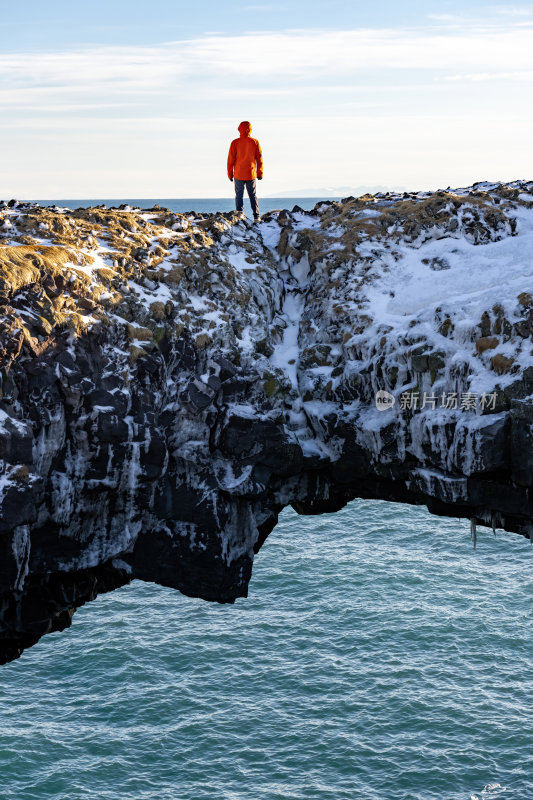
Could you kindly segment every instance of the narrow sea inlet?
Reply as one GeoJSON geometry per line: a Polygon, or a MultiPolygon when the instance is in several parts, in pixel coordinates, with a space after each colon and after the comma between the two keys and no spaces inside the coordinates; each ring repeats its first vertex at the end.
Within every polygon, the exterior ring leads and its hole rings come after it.
{"type": "Polygon", "coordinates": [[[533,788],[533,681],[531,544],[522,536],[481,528],[474,553],[467,521],[433,517],[424,508],[357,499],[337,513],[303,518],[287,508],[256,559],[248,598],[228,607],[191,599],[171,590],[136,581],[77,610],[70,631],[49,635],[0,672],[0,798],[10,800],[232,800],[527,800],[533,788]]]}

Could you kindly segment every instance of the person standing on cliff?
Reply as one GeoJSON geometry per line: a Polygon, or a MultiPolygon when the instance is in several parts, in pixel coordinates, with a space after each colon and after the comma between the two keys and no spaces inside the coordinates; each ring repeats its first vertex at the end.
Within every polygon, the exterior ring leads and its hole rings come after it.
{"type": "Polygon", "coordinates": [[[244,121],[237,126],[241,137],[232,141],[230,146],[227,163],[227,171],[229,180],[234,181],[235,187],[236,211],[243,212],[243,199],[245,186],[249,198],[254,217],[254,222],[261,222],[260,218],[256,190],[256,178],[262,181],[263,173],[263,160],[261,148],[258,140],[250,137],[252,126],[250,122],[244,121]]]}

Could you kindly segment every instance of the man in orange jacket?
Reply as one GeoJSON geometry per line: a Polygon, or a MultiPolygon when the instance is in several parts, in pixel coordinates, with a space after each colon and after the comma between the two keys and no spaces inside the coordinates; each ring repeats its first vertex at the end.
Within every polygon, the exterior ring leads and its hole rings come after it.
{"type": "Polygon", "coordinates": [[[256,176],[260,181],[263,176],[263,159],[259,141],[250,136],[252,128],[251,123],[243,120],[238,127],[240,138],[232,141],[229,150],[227,165],[228,179],[235,182],[235,190],[236,210],[242,212],[244,189],[246,187],[253,213],[255,222],[261,222],[256,193],[256,176]]]}

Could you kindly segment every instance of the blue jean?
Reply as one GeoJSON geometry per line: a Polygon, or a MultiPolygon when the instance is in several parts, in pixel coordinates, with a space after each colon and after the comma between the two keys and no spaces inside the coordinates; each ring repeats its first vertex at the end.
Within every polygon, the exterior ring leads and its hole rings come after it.
{"type": "Polygon", "coordinates": [[[243,207],[244,203],[243,199],[244,195],[244,189],[246,185],[247,192],[254,217],[259,217],[259,211],[256,190],[256,180],[254,179],[244,181],[234,178],[235,188],[235,193],[236,211],[243,211],[243,207]]]}

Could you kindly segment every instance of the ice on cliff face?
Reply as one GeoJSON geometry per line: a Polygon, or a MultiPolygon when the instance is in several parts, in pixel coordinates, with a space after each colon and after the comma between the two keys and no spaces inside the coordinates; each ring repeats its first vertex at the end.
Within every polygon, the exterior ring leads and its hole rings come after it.
{"type": "MultiPolygon", "coordinates": [[[[335,402],[339,413],[356,398],[365,401],[369,429],[376,421],[371,400],[377,390],[386,389],[399,398],[402,391],[416,389],[422,398],[424,392],[491,392],[512,383],[514,375],[531,364],[531,343],[511,330],[529,313],[516,299],[527,294],[533,279],[533,219],[531,183],[483,184],[448,192],[380,195],[341,203],[319,203],[314,212],[270,213],[262,224],[253,228],[245,221],[235,223],[230,215],[206,215],[197,218],[166,212],[115,211],[112,216],[80,215],[62,208],[47,212],[17,207],[2,209],[4,247],[32,240],[50,246],[74,246],[86,262],[64,266],[67,281],[78,281],[80,272],[91,280],[84,288],[101,313],[81,316],[86,325],[106,324],[104,317],[128,334],[130,343],[116,345],[124,360],[151,348],[159,323],[168,324],[165,309],[171,306],[173,327],[184,326],[205,346],[214,346],[224,352],[240,351],[243,360],[288,390],[293,408],[286,420],[305,440],[321,438],[321,428],[307,424],[302,412],[306,402],[335,402]],[[491,329],[504,319],[512,332],[499,330],[497,345],[476,353],[483,317],[491,329]],[[412,354],[421,349],[447,362],[443,369],[413,369],[412,354]],[[494,356],[503,368],[495,371],[494,356]]],[[[20,307],[20,321],[32,323],[32,312],[20,307]]],[[[433,415],[449,416],[448,409],[440,409],[433,415]]],[[[399,404],[390,412],[399,417],[399,404]]]]}
{"type": "Polygon", "coordinates": [[[0,561],[0,661],[13,658],[45,632],[65,628],[75,607],[134,578],[157,582],[206,599],[230,602],[246,594],[254,556],[287,503],[303,514],[335,511],[357,495],[425,504],[435,513],[469,517],[475,544],[478,523],[533,536],[533,211],[533,182],[519,181],[431,193],[381,194],[318,204],[313,211],[271,211],[258,226],[231,214],[176,214],[164,209],[45,209],[29,204],[0,204],[0,561]]]}
{"type": "MultiPolygon", "coordinates": [[[[318,204],[312,212],[271,212],[255,227],[231,214],[181,215],[164,210],[41,209],[31,205],[0,208],[0,265],[12,308],[4,319],[4,336],[19,344],[3,354],[7,369],[21,357],[40,358],[59,331],[70,330],[65,357],[56,368],[57,381],[68,390],[80,337],[98,329],[106,332],[102,349],[105,381],[117,381],[83,418],[83,396],[69,398],[92,431],[99,430],[122,396],[129,450],[123,463],[117,463],[110,445],[106,478],[90,479],[94,485],[123,487],[129,498],[123,513],[120,546],[127,547],[138,533],[136,499],[146,475],[141,456],[151,448],[149,434],[142,444],[129,407],[137,367],[160,352],[161,343],[186,336],[204,364],[201,373],[177,368],[178,361],[165,361],[166,381],[153,387],[145,376],[146,390],[154,392],[154,410],[178,415],[169,456],[184,465],[207,464],[211,457],[208,415],[214,408],[251,420],[274,420],[283,425],[287,441],[298,444],[305,458],[329,463],[339,460],[345,442],[331,431],[340,420],[351,424],[353,441],[379,465],[413,457],[418,465],[408,481],[431,496],[460,501],[467,476],[489,467],[485,444],[500,420],[502,395],[532,366],[533,298],[533,183],[509,184],[488,184],[436,193],[386,194],[318,204]],[[220,365],[212,358],[220,354],[249,378],[249,393],[221,400],[220,365]],[[374,402],[377,391],[388,391],[396,401],[387,411],[378,411],[374,402]],[[498,407],[485,409],[477,402],[482,395],[498,396],[498,407]],[[402,396],[416,395],[418,408],[406,408],[402,396]],[[35,282],[42,283],[42,293],[34,297],[35,282]],[[456,395],[456,407],[441,400],[456,395]],[[461,405],[466,395],[476,402],[461,405]]],[[[80,437],[66,470],[53,475],[56,523],[68,526],[77,502],[71,485],[82,476],[91,449],[80,437]]],[[[66,441],[65,411],[59,406],[34,437],[32,471],[45,477],[66,441]]],[[[251,470],[235,470],[233,464],[222,460],[214,470],[219,487],[238,496],[253,486],[251,470]]],[[[16,401],[0,410],[0,423],[22,424],[16,401]]],[[[120,552],[95,535],[91,559],[120,552]]],[[[11,466],[6,461],[0,472],[0,492],[10,485],[11,466]]]]}

